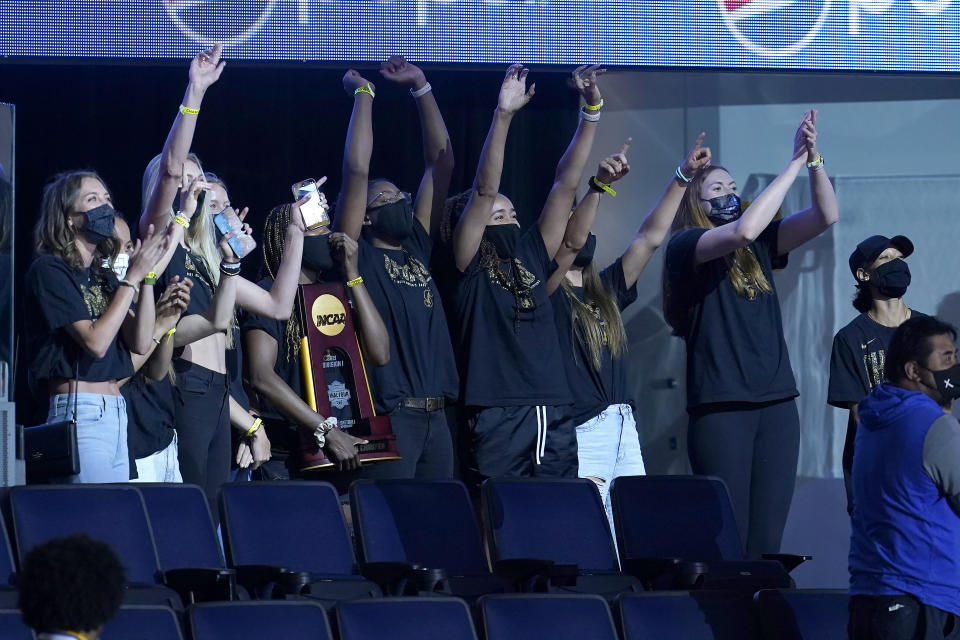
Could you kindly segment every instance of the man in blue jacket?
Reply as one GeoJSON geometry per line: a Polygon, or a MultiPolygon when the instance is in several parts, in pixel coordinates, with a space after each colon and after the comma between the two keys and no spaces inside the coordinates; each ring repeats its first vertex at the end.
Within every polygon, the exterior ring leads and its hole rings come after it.
{"type": "Polygon", "coordinates": [[[851,576],[849,634],[851,640],[881,639],[900,640],[960,638],[960,423],[949,413],[960,392],[960,364],[956,363],[955,328],[935,318],[925,316],[908,319],[895,331],[886,355],[885,372],[888,383],[880,384],[858,405],[860,425],[856,436],[852,475],[854,502],[849,568],[851,576]]]}

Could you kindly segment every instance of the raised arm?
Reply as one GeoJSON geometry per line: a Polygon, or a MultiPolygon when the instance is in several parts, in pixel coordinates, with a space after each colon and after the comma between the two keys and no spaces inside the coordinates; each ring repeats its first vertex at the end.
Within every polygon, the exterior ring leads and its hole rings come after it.
{"type": "MultiPolygon", "coordinates": [[[[547,293],[552,294],[560,284],[587,240],[597,212],[602,195],[607,193],[602,187],[594,183],[592,176],[588,181],[588,192],[577,206],[568,222],[562,244],[555,257],[557,267],[551,274],[547,282],[547,293]]],[[[632,138],[628,138],[617,154],[606,158],[599,165],[596,177],[598,183],[608,186],[627,174],[630,169],[626,154],[632,142],[632,138]]]]}
{"type": "Polygon", "coordinates": [[[838,221],[839,209],[834,189],[824,168],[822,159],[817,149],[816,119],[818,112],[812,108],[805,116],[804,136],[811,194],[812,206],[805,210],[791,215],[784,219],[778,232],[778,250],[780,254],[785,254],[820,234],[838,221]]]}
{"type": "Polygon", "coordinates": [[[423,141],[424,173],[417,194],[414,208],[416,217],[432,237],[436,236],[454,165],[451,141],[444,121],[430,86],[420,68],[408,62],[401,56],[392,56],[381,68],[380,74],[387,80],[408,86],[416,102],[419,115],[423,141]]]}
{"type": "Polygon", "coordinates": [[[808,114],[805,114],[795,134],[792,158],[784,170],[766,187],[741,216],[732,222],[710,229],[700,236],[695,251],[695,263],[699,265],[732,253],[756,240],[773,219],[807,158],[806,137],[808,114]]]}
{"type": "Polygon", "coordinates": [[[374,85],[362,77],[357,71],[349,69],[342,79],[344,89],[353,99],[354,103],[346,138],[342,170],[342,184],[337,204],[334,228],[345,233],[355,240],[359,238],[367,208],[367,186],[369,178],[369,167],[373,143],[372,114],[372,106],[375,90],[374,85]]]}
{"type": "Polygon", "coordinates": [[[140,283],[140,291],[137,297],[136,314],[127,314],[122,326],[123,338],[132,353],[145,354],[151,351],[155,320],[155,307],[154,288],[152,284],[147,284],[144,279],[147,273],[154,272],[158,261],[167,253],[172,240],[173,228],[179,226],[168,222],[163,232],[156,232],[151,224],[142,243],[138,240],[135,250],[134,257],[138,252],[143,253],[142,268],[146,270],[141,277],[139,265],[137,271],[132,273],[128,270],[126,280],[133,283],[140,283]]]}
{"type": "MultiPolygon", "coordinates": [[[[363,282],[350,287],[359,334],[367,361],[376,366],[383,366],[390,360],[390,346],[389,337],[384,323],[363,282]]],[[[356,280],[360,277],[358,266],[358,243],[344,233],[338,232],[331,235],[329,239],[332,255],[342,265],[344,276],[348,282],[356,280]]]]}
{"type": "MultiPolygon", "coordinates": [[[[632,287],[656,250],[666,239],[686,190],[686,183],[674,175],[666,187],[660,199],[644,219],[633,241],[622,257],[622,264],[627,288],[632,287]]],[[[706,133],[702,132],[679,167],[681,174],[687,176],[692,176],[710,164],[711,154],[709,147],[702,147],[706,133]]]]}
{"type": "MultiPolygon", "coordinates": [[[[174,276],[158,303],[156,310],[157,318],[153,339],[155,345],[146,363],[145,373],[147,377],[153,380],[162,380],[167,374],[172,360],[174,340],[170,331],[175,329],[181,315],[189,304],[190,294],[193,284],[190,279],[184,279],[181,283],[178,276],[174,276]]],[[[133,367],[137,368],[137,363],[135,358],[133,367]]]]}
{"type": "Polygon", "coordinates": [[[581,117],[574,135],[558,165],[553,183],[538,221],[539,228],[549,256],[555,256],[563,240],[569,215],[575,200],[577,187],[580,182],[585,164],[590,154],[602,105],[602,100],[596,78],[606,72],[597,65],[588,67],[584,65],[576,69],[573,73],[574,82],[586,105],[581,112],[581,117]]]}
{"type": "Polygon", "coordinates": [[[503,165],[505,144],[512,119],[516,112],[528,103],[535,93],[535,83],[527,91],[526,82],[528,72],[522,65],[516,64],[509,67],[500,89],[498,103],[491,126],[482,149],[471,194],[454,231],[454,253],[456,265],[461,272],[466,270],[478,250],[499,189],[503,165]]]}
{"type": "Polygon", "coordinates": [[[219,44],[197,55],[190,63],[189,81],[180,110],[177,114],[164,145],[160,161],[159,178],[140,220],[140,229],[142,234],[151,223],[157,228],[163,228],[167,225],[170,215],[170,204],[174,198],[181,179],[182,168],[192,145],[198,114],[204,96],[208,88],[219,79],[225,64],[221,59],[222,46],[219,44]]]}
{"type": "MultiPolygon", "coordinates": [[[[265,290],[242,277],[238,277],[237,296],[237,304],[244,309],[265,317],[284,321],[288,319],[292,313],[296,296],[302,262],[304,223],[299,207],[307,201],[306,196],[292,205],[290,221],[286,231],[283,256],[274,281],[269,290],[265,290]]],[[[327,181],[325,176],[318,181],[318,186],[327,181]]]]}

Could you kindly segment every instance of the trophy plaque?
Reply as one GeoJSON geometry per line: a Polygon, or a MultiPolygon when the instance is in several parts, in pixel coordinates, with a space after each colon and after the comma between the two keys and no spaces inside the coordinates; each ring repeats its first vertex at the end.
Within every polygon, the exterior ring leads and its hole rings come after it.
{"type": "MultiPolygon", "coordinates": [[[[304,335],[301,341],[302,384],[307,404],[322,417],[337,416],[341,428],[351,435],[367,440],[368,444],[358,446],[359,459],[363,465],[400,459],[388,417],[376,414],[360,348],[344,286],[338,282],[322,282],[299,287],[298,298],[304,335]]],[[[301,452],[301,471],[333,469],[336,464],[317,443],[312,433],[300,428],[301,452]]]]}

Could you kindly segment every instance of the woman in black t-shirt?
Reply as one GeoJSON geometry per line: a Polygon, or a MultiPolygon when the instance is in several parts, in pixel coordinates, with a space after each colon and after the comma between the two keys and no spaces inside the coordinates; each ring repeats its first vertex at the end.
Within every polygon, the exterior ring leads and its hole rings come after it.
{"type": "Polygon", "coordinates": [[[343,164],[343,184],[334,225],[359,243],[359,270],[367,289],[389,332],[391,353],[388,364],[368,368],[377,413],[389,415],[401,460],[365,467],[363,476],[373,478],[448,478],[453,476],[453,444],[444,407],[457,398],[459,389],[457,369],[444,309],[430,267],[436,233],[453,166],[451,144],[437,102],[422,70],[396,55],[381,66],[381,75],[390,82],[409,86],[422,122],[425,169],[415,199],[386,179],[367,180],[374,136],[371,120],[373,85],[351,69],[344,77],[344,88],[354,99],[343,164]]]}
{"type": "Polygon", "coordinates": [[[149,224],[142,243],[135,247],[123,279],[102,266],[102,260],[117,253],[114,236],[115,213],[109,191],[97,174],[81,170],[58,175],[44,190],[39,219],[35,229],[35,247],[37,254],[25,277],[25,326],[30,384],[36,393],[49,395],[48,421],[76,418],[80,473],[64,480],[74,483],[125,482],[129,479],[126,408],[117,381],[134,373],[129,352],[146,353],[151,345],[155,316],[153,285],[156,279],[153,269],[170,244],[179,241],[180,232],[172,226],[158,232],[149,224]],[[141,291],[135,314],[130,311],[136,291],[141,291]]]}
{"type": "Polygon", "coordinates": [[[795,134],[792,160],[742,214],[736,184],[726,170],[713,164],[688,177],[679,166],[675,178],[687,184],[666,254],[663,286],[665,318],[687,345],[687,408],[690,415],[688,451],[694,473],[720,476],[727,482],[741,534],[749,557],[778,551],[794,487],[799,445],[799,422],[794,398],[798,395],[783,334],[781,313],[773,279],[773,262],[826,230],[839,218],[836,198],[817,151],[814,110],[806,112],[795,134]],[[779,221],[770,223],[805,162],[809,173],[813,206],[779,221]]]}
{"type": "Polygon", "coordinates": [[[559,419],[559,407],[570,403],[570,394],[546,283],[553,258],[561,246],[581,175],[592,145],[603,104],[596,79],[603,71],[595,67],[579,67],[572,76],[584,102],[577,130],[557,168],[556,177],[537,223],[525,232],[521,231],[512,202],[499,191],[506,137],[514,115],[533,97],[534,87],[526,88],[527,71],[520,65],[510,66],[500,89],[497,109],[482,151],[473,188],[453,234],[453,259],[460,275],[455,298],[462,395],[466,416],[469,470],[475,483],[489,477],[538,475],[572,477],[577,475],[576,437],[573,425],[559,419]]]}

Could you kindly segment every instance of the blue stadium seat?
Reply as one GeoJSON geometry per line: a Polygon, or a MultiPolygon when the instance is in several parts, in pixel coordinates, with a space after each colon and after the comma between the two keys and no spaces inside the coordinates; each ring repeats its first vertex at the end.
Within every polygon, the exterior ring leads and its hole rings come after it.
{"type": "Polygon", "coordinates": [[[329,482],[247,482],[224,484],[221,490],[220,501],[225,548],[229,565],[237,570],[237,581],[256,597],[265,598],[292,595],[308,595],[331,607],[339,600],[382,595],[378,586],[359,575],[337,492],[329,482]]]}
{"type": "Polygon", "coordinates": [[[16,570],[10,538],[8,537],[6,526],[2,517],[0,517],[0,609],[15,609],[17,606],[17,593],[14,584],[14,579],[16,570]]]}
{"type": "Polygon", "coordinates": [[[337,606],[337,614],[340,640],[382,640],[386,638],[393,640],[478,640],[466,602],[456,598],[430,597],[426,598],[385,598],[343,602],[337,606]]]}
{"type": "Polygon", "coordinates": [[[598,595],[546,594],[485,595],[480,601],[486,640],[511,640],[519,638],[526,640],[555,640],[559,638],[571,638],[597,640],[617,640],[616,630],[606,601],[598,595]]]}
{"type": "Polygon", "coordinates": [[[626,594],[620,598],[619,608],[624,640],[658,640],[669,638],[688,640],[755,640],[759,637],[751,605],[751,597],[741,591],[699,590],[688,592],[665,592],[638,594],[626,594]]]}
{"type": "Polygon", "coordinates": [[[20,563],[32,548],[51,539],[82,533],[109,544],[123,563],[129,587],[125,597],[126,604],[145,604],[169,606],[182,611],[182,602],[175,592],[163,586],[154,539],[140,492],[133,485],[38,485],[14,487],[9,494],[14,537],[20,563]]]}
{"type": "Polygon", "coordinates": [[[35,636],[31,629],[25,625],[22,621],[19,611],[15,610],[5,610],[0,610],[0,637],[4,640],[35,640],[35,636]]]}
{"type": "Polygon", "coordinates": [[[176,589],[187,602],[234,599],[235,573],[226,567],[217,533],[204,492],[197,485],[166,483],[137,483],[136,487],[143,497],[155,539],[161,568],[167,584],[176,589]]]}
{"type": "Polygon", "coordinates": [[[763,640],[847,640],[847,631],[849,596],[845,590],[761,590],[756,593],[754,600],[760,622],[763,640]]]}
{"type": "MultiPolygon", "coordinates": [[[[477,520],[466,488],[460,481],[452,480],[358,480],[352,484],[350,492],[352,514],[361,562],[365,575],[372,577],[378,563],[387,565],[403,563],[429,569],[443,569],[445,590],[458,597],[473,598],[486,594],[512,591],[510,582],[490,573],[477,520]]],[[[406,575],[407,593],[415,592],[424,585],[415,573],[406,575]]]]}
{"type": "Polygon", "coordinates": [[[193,640],[238,640],[253,639],[332,640],[333,636],[324,609],[317,603],[301,601],[253,601],[245,602],[204,603],[190,606],[189,617],[193,640]]]}
{"type": "MultiPolygon", "coordinates": [[[[707,476],[624,476],[616,479],[611,486],[611,499],[621,563],[625,570],[643,576],[648,587],[741,589],[750,593],[762,588],[788,588],[794,586],[783,562],[771,559],[746,560],[726,485],[719,478],[707,476]],[[670,559],[684,561],[683,565],[665,562],[670,559]]],[[[785,561],[802,560],[802,556],[777,555],[785,561]]]]}
{"type": "Polygon", "coordinates": [[[622,591],[641,590],[640,580],[620,572],[607,518],[595,484],[586,479],[524,478],[500,478],[486,480],[482,487],[484,522],[495,571],[500,575],[517,575],[527,590],[602,594],[610,600],[622,591]],[[547,563],[540,569],[536,569],[539,562],[547,563]]]}
{"type": "Polygon", "coordinates": [[[155,606],[123,606],[112,620],[106,624],[100,638],[102,640],[183,640],[177,616],[170,608],[155,606]]]}

